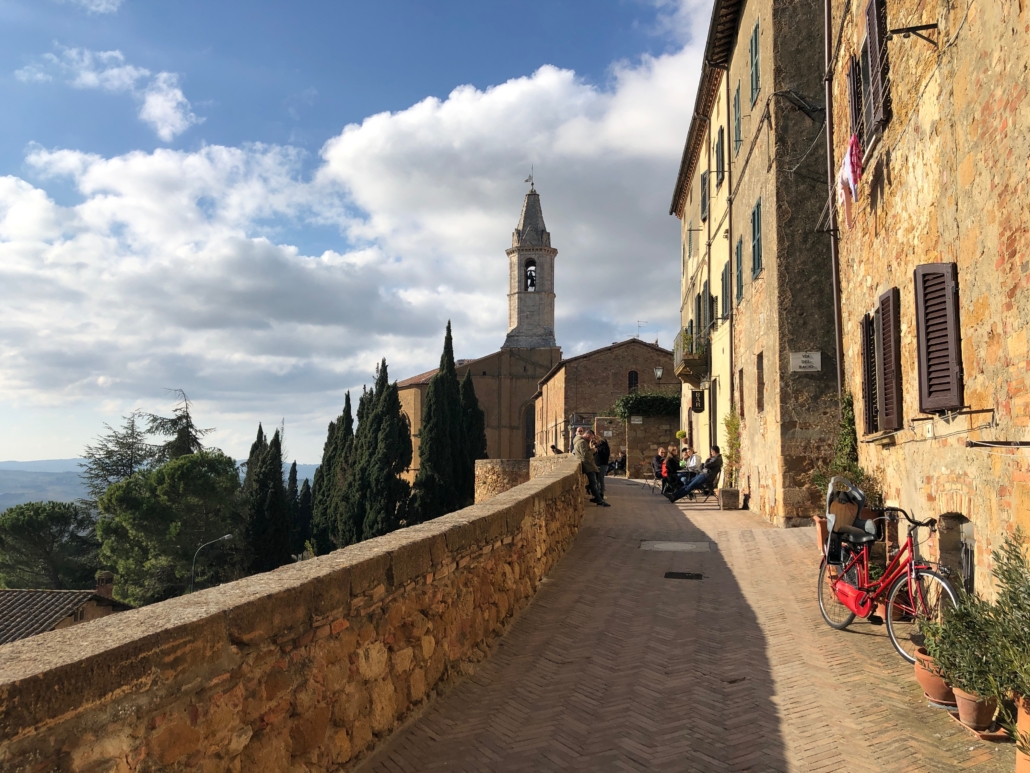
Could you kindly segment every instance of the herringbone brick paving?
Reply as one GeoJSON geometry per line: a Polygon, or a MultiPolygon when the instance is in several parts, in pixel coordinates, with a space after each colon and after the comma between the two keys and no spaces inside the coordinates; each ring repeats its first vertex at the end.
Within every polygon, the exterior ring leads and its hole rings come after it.
{"type": "Polygon", "coordinates": [[[857,621],[848,632],[833,631],[821,620],[816,601],[817,556],[812,529],[779,530],[749,512],[721,512],[712,504],[672,504],[629,481],[609,479],[610,509],[589,509],[576,542],[543,585],[536,598],[477,671],[439,699],[360,768],[364,771],[699,771],[885,772],[1012,771],[1013,747],[981,743],[942,712],[927,707],[907,665],[893,652],[884,630],[857,621]],[[641,540],[710,541],[711,553],[640,551],[641,540]],[[703,572],[703,581],[663,579],[666,571],[703,572]]]}

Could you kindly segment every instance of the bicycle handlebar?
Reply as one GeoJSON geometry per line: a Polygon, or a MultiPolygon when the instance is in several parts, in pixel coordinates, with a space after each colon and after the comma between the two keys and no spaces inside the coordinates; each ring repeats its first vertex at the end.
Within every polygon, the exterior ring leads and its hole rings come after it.
{"type": "Polygon", "coordinates": [[[881,508],[884,513],[899,513],[904,516],[910,525],[919,528],[936,528],[937,520],[932,518],[922,521],[918,521],[913,518],[905,511],[901,508],[895,507],[886,507],[881,508]]]}

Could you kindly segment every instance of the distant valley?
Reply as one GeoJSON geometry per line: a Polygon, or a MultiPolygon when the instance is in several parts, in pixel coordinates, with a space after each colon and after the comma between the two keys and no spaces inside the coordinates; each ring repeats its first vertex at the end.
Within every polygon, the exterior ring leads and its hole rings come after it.
{"type": "MultiPolygon", "coordinates": [[[[33,501],[72,501],[86,496],[86,491],[79,478],[79,464],[83,459],[59,459],[61,460],[13,461],[0,462],[0,512],[15,505],[33,501]]],[[[298,481],[302,482],[305,477],[313,481],[316,464],[298,464],[298,481]]]]}

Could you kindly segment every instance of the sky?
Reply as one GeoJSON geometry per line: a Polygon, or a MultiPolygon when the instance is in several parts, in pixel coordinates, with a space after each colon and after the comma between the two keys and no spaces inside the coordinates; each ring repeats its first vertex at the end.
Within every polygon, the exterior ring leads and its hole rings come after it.
{"type": "Polygon", "coordinates": [[[698,79],[712,0],[336,1],[182,0],[0,0],[0,326],[0,461],[75,457],[109,424],[135,409],[168,414],[176,388],[189,394],[199,425],[216,428],[207,440],[237,458],[245,457],[258,425],[284,426],[288,457],[317,464],[329,421],[339,414],[346,390],[360,392],[383,357],[394,380],[436,367],[447,320],[453,323],[456,357],[478,357],[499,349],[507,329],[507,249],[533,169],[556,259],[556,337],[567,357],[637,335],[670,348],[679,322],[679,223],[668,211],[698,79]]]}

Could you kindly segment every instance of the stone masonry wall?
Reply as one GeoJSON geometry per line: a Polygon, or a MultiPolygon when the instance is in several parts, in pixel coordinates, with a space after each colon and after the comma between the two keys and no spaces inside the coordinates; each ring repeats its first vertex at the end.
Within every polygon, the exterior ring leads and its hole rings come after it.
{"type": "MultiPolygon", "coordinates": [[[[852,228],[839,224],[845,371],[863,441],[862,415],[860,320],[889,288],[898,287],[901,333],[902,431],[860,445],[860,463],[879,478],[887,502],[913,512],[919,518],[963,515],[975,526],[975,588],[990,594],[991,553],[1017,524],[1030,528],[1030,458],[1025,449],[967,448],[964,442],[1030,440],[1030,262],[1028,159],[1030,155],[1030,101],[1026,69],[1030,56],[1030,3],[1020,0],[926,3],[916,0],[887,0],[888,25],[938,24],[930,34],[938,48],[916,37],[896,36],[886,44],[892,114],[877,145],[868,151],[852,228]],[[920,415],[913,271],[918,264],[956,262],[965,404],[976,413],[948,418],[920,415]]],[[[839,164],[850,136],[845,66],[865,36],[864,16],[842,0],[833,0],[833,29],[843,31],[834,74],[835,161],[839,164]]]]}
{"type": "Polygon", "coordinates": [[[631,421],[626,424],[627,470],[628,477],[642,479],[650,475],[652,460],[660,446],[679,445],[676,435],[678,428],[678,416],[650,417],[644,416],[641,424],[635,424],[631,421]]]}
{"type": "Polygon", "coordinates": [[[480,503],[530,480],[530,460],[509,460],[486,459],[475,461],[475,503],[480,503]]]}
{"type": "Polygon", "coordinates": [[[348,770],[448,681],[472,671],[574,539],[583,514],[584,500],[578,463],[568,458],[554,471],[464,510],[323,556],[212,589],[0,647],[0,767],[5,773],[131,771],[230,771],[250,773],[348,770]]]}

